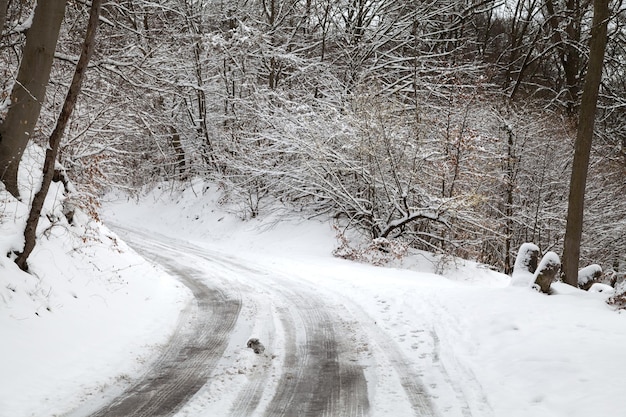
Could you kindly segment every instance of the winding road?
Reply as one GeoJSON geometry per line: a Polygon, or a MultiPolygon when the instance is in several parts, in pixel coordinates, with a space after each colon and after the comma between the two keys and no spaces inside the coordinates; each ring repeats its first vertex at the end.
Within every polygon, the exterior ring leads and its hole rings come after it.
{"type": "Polygon", "coordinates": [[[442,413],[434,405],[413,360],[361,308],[344,295],[333,294],[308,282],[298,281],[265,265],[255,265],[231,255],[209,250],[193,244],[138,230],[116,226],[115,230],[138,252],[176,277],[193,292],[193,300],[181,313],[177,328],[160,356],[140,378],[118,396],[88,415],[92,417],[137,417],[217,415],[244,417],[256,416],[271,417],[355,417],[376,415],[371,404],[375,389],[380,391],[381,380],[392,381],[397,389],[389,388],[394,397],[388,400],[406,402],[407,416],[471,415],[460,398],[457,414],[442,413]],[[264,354],[254,355],[246,346],[247,338],[259,337],[266,347],[264,354]]]}

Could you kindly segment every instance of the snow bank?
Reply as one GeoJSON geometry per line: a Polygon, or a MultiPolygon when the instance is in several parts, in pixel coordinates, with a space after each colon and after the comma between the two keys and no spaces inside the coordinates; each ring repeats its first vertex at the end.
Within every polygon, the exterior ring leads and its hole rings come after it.
{"type": "Polygon", "coordinates": [[[520,246],[517,254],[512,275],[511,285],[527,287],[530,286],[534,283],[534,274],[537,268],[537,263],[540,250],[538,246],[532,243],[525,243],[520,246]]]}
{"type": "Polygon", "coordinates": [[[601,266],[596,264],[592,264],[579,270],[578,275],[578,285],[582,288],[587,287],[587,288],[591,286],[593,281],[594,281],[601,277],[603,271],[602,270],[601,266]]]}
{"type": "Polygon", "coordinates": [[[292,214],[278,204],[257,218],[244,220],[239,214],[238,208],[229,202],[219,185],[199,179],[195,179],[181,188],[179,183],[166,183],[147,191],[140,199],[140,203],[129,199],[126,195],[112,193],[106,197],[102,210],[102,215],[108,222],[150,226],[151,230],[165,234],[174,232],[177,236],[199,241],[219,241],[223,248],[236,248],[240,250],[254,250],[263,249],[266,253],[314,256],[329,256],[336,245],[335,233],[329,221],[317,220],[306,221],[292,214]]]}
{"type": "MultiPolygon", "coordinates": [[[[143,362],[150,360],[173,331],[179,313],[190,297],[186,289],[137,255],[104,226],[78,213],[70,225],[62,212],[64,197],[62,185],[53,182],[38,229],[39,242],[29,260],[30,274],[22,272],[6,254],[21,249],[23,244],[22,231],[29,207],[4,191],[0,191],[0,275],[0,327],[3,333],[0,354],[0,415],[15,417],[58,415],[71,410],[83,400],[98,394],[107,386],[120,381],[127,381],[140,372],[143,362]]],[[[35,172],[36,158],[29,159],[30,164],[21,173],[35,172]]],[[[29,198],[27,188],[22,197],[29,198]]]]}

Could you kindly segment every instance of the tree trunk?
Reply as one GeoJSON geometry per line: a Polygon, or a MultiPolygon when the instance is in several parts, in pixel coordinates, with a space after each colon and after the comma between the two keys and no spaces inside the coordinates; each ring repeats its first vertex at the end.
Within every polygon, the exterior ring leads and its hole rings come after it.
{"type": "Polygon", "coordinates": [[[181,142],[180,135],[174,126],[170,126],[170,131],[172,135],[171,139],[171,143],[176,155],[178,174],[180,175],[180,179],[186,179],[186,167],[185,152],[182,146],[181,142]]]}
{"type": "Polygon", "coordinates": [[[578,267],[580,254],[580,245],[582,234],[585,188],[593,134],[599,87],[601,80],[604,57],[607,40],[607,26],[609,15],[608,0],[594,0],[594,8],[593,25],[591,35],[589,61],[579,113],[578,126],[569,192],[567,222],[564,242],[563,263],[563,281],[573,286],[577,286],[578,267]]]}
{"type": "Polygon", "coordinates": [[[18,179],[18,169],[21,158],[31,136],[39,116],[49,78],[61,24],[65,13],[66,0],[45,0],[37,3],[32,24],[28,32],[18,73],[10,98],[11,103],[5,119],[0,128],[0,178],[12,195],[19,198],[18,179]]]}
{"type": "Polygon", "coordinates": [[[0,38],[4,30],[5,25],[8,6],[8,1],[10,0],[0,0],[0,38]]]}
{"type": "Polygon", "coordinates": [[[513,207],[515,186],[516,168],[516,158],[514,150],[514,134],[510,127],[505,122],[504,126],[507,136],[507,151],[504,176],[506,181],[505,188],[505,194],[504,211],[505,215],[504,224],[505,243],[504,262],[504,273],[510,275],[514,269],[511,260],[511,249],[514,231],[513,216],[513,207]]]}
{"type": "Polygon", "coordinates": [[[76,67],[71,84],[55,127],[49,139],[49,145],[47,149],[43,169],[43,177],[41,187],[34,197],[24,233],[25,242],[23,251],[19,253],[15,261],[22,270],[27,270],[27,259],[36,245],[36,230],[41,213],[55,170],[55,164],[61,140],[76,103],[89,62],[95,46],[94,44],[96,35],[102,0],[92,0],[89,20],[79,60],[76,67]]]}

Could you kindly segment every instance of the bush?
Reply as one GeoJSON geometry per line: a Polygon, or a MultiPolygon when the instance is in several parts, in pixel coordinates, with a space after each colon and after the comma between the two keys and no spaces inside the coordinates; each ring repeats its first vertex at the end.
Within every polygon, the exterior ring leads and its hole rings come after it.
{"type": "Polygon", "coordinates": [[[615,294],[607,300],[607,303],[612,306],[619,310],[626,309],[626,281],[623,281],[616,284],[615,289],[615,294]]]}
{"type": "Polygon", "coordinates": [[[396,239],[377,238],[372,240],[363,247],[355,247],[351,245],[344,233],[341,233],[336,227],[337,233],[337,238],[339,241],[339,246],[333,251],[333,255],[340,258],[359,262],[363,262],[379,266],[385,265],[392,261],[402,259],[407,253],[409,246],[406,242],[396,239]]]}

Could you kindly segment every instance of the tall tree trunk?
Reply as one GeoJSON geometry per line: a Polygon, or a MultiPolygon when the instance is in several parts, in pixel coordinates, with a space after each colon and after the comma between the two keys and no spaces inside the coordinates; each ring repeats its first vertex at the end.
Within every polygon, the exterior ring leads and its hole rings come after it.
{"type": "Polygon", "coordinates": [[[551,40],[552,46],[557,49],[562,70],[565,78],[564,83],[564,87],[566,91],[565,102],[566,110],[573,115],[578,107],[578,97],[580,90],[579,72],[581,71],[582,59],[582,51],[580,45],[583,7],[578,0],[566,0],[563,8],[556,10],[554,0],[545,0],[545,5],[548,15],[548,23],[552,30],[551,40]],[[566,22],[565,30],[563,30],[563,22],[566,22]]]}
{"type": "Polygon", "coordinates": [[[89,62],[95,46],[95,40],[100,12],[102,0],[92,0],[89,20],[79,60],[76,67],[71,84],[55,127],[49,139],[49,145],[46,152],[43,170],[43,177],[41,187],[34,197],[24,233],[25,241],[23,252],[19,253],[15,261],[22,270],[27,270],[27,259],[36,245],[36,230],[41,213],[55,170],[55,164],[61,140],[76,103],[89,62]]]}
{"type": "Polygon", "coordinates": [[[508,124],[503,124],[507,135],[507,143],[506,147],[507,153],[507,159],[505,165],[504,177],[506,181],[505,188],[505,194],[504,211],[505,215],[504,224],[505,243],[504,262],[504,273],[508,275],[513,272],[513,263],[511,258],[511,254],[513,235],[513,207],[515,186],[516,168],[516,158],[514,150],[514,134],[508,124]]]}
{"type": "Polygon", "coordinates": [[[580,107],[577,133],[569,193],[567,223],[564,242],[563,263],[563,281],[577,287],[578,266],[580,254],[580,245],[582,233],[585,191],[589,160],[594,128],[595,117],[599,88],[601,80],[605,50],[607,39],[607,26],[609,15],[608,0],[594,0],[594,8],[593,25],[591,34],[589,62],[580,107]]]}
{"type": "Polygon", "coordinates": [[[21,158],[31,136],[39,116],[49,79],[60,28],[65,12],[66,0],[45,0],[37,3],[32,24],[28,32],[18,73],[10,98],[11,102],[6,118],[0,127],[0,178],[12,195],[19,198],[18,179],[18,169],[21,158]]]}

